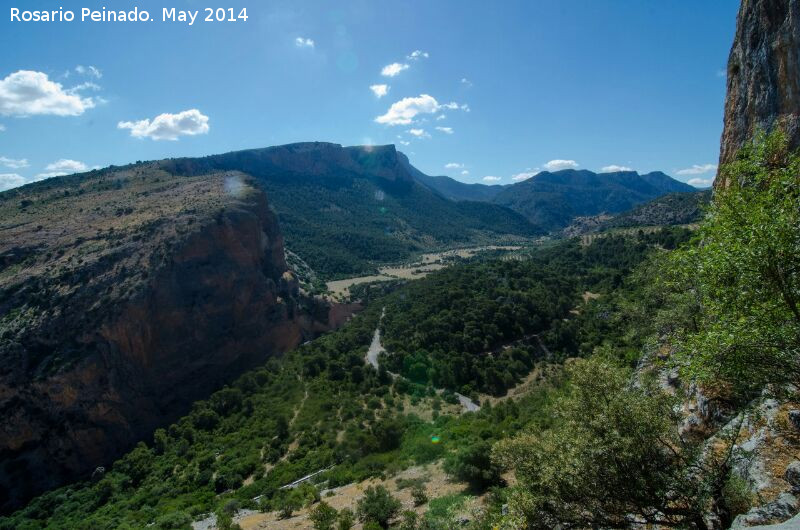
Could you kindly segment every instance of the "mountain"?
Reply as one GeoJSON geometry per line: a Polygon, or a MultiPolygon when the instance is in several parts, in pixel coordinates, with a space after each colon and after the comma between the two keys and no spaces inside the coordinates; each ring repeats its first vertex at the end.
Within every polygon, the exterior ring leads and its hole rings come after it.
{"type": "Polygon", "coordinates": [[[107,464],[156,429],[187,413],[192,402],[207,395],[249,368],[290,349],[341,322],[341,309],[302,295],[285,262],[282,233],[263,191],[247,175],[232,171],[217,171],[195,176],[177,176],[162,170],[156,162],[50,179],[0,194],[0,465],[0,509],[5,510],[46,489],[80,478],[107,464]]]}
{"type": "Polygon", "coordinates": [[[176,159],[159,162],[159,167],[175,175],[197,175],[211,171],[241,171],[252,176],[259,187],[266,191],[277,214],[289,249],[297,254],[313,269],[327,277],[369,273],[379,263],[403,260],[415,252],[446,246],[494,242],[505,237],[518,239],[540,234],[542,230],[504,206],[470,201],[453,202],[420,182],[425,176],[410,164],[407,158],[392,145],[378,146],[344,147],[337,144],[314,142],[242,151],[194,159],[176,159]]]}
{"type": "Polygon", "coordinates": [[[696,191],[693,187],[675,180],[661,172],[657,172],[640,175],[636,172],[628,171],[597,174],[591,171],[567,169],[555,172],[542,172],[529,179],[503,188],[493,199],[493,203],[509,207],[525,216],[534,224],[549,230],[556,230],[566,227],[575,217],[596,215],[604,212],[611,214],[627,210],[636,205],[668,193],[696,191]]]}
{"type": "Polygon", "coordinates": [[[625,228],[634,227],[682,225],[696,223],[701,220],[706,207],[710,204],[712,196],[711,190],[701,190],[692,192],[682,192],[665,195],[636,206],[630,210],[611,216],[604,214],[593,216],[575,218],[571,224],[563,230],[563,234],[569,237],[606,230],[612,228],[625,228]]]}
{"type": "MultiPolygon", "coordinates": [[[[754,136],[757,130],[769,131],[778,123],[786,133],[791,149],[800,146],[800,62],[797,57],[800,46],[800,3],[792,1],[760,0],[750,0],[742,3],[738,17],[736,30],[727,65],[727,92],[720,155],[720,166],[733,160],[738,149],[754,136]]],[[[726,187],[729,183],[723,178],[715,182],[716,186],[726,187]]]]}
{"type": "Polygon", "coordinates": [[[505,187],[502,185],[486,185],[478,183],[469,184],[461,182],[446,176],[428,176],[420,172],[415,178],[427,186],[449,199],[457,201],[469,200],[472,201],[485,201],[489,202],[505,187]]]}

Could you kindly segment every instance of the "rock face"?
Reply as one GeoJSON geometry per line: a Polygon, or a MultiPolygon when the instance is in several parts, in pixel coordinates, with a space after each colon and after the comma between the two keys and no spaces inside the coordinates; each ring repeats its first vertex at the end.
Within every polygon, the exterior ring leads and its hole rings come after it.
{"type": "MultiPolygon", "coordinates": [[[[0,507],[4,512],[40,492],[78,478],[87,478],[99,466],[108,464],[155,430],[185,414],[193,401],[205,397],[246,370],[292,347],[345,318],[324,303],[301,296],[284,260],[283,240],[264,193],[250,186],[240,174],[214,174],[188,178],[169,177],[150,167],[46,184],[0,196],[0,235],[1,240],[37,250],[26,253],[26,262],[10,256],[0,274],[0,355],[3,361],[0,371],[0,507]],[[79,218],[79,225],[61,230],[62,211],[79,218]]],[[[0,243],[0,256],[20,254],[0,243]]]]}
{"type": "MultiPolygon", "coordinates": [[[[738,149],[751,138],[757,129],[770,130],[778,123],[784,128],[793,147],[800,147],[800,3],[794,0],[743,0],[738,17],[736,32],[727,67],[727,92],[720,158],[720,165],[733,160],[738,149]]],[[[727,187],[729,183],[719,178],[715,186],[727,187]]]]}

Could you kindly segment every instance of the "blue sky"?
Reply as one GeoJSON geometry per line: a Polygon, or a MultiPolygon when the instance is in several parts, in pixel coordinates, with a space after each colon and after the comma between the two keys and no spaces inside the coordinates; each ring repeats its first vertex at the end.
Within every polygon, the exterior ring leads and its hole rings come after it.
{"type": "Polygon", "coordinates": [[[424,173],[448,175],[467,182],[510,183],[546,168],[577,167],[596,171],[613,165],[643,171],[660,170],[699,185],[710,183],[718,155],[725,90],[724,72],[739,2],[613,0],[427,1],[390,2],[381,0],[333,1],[140,1],[6,0],[0,18],[0,180],[0,188],[55,174],[92,167],[177,156],[194,156],[301,141],[329,141],[347,145],[395,143],[424,173]],[[81,8],[147,9],[155,22],[10,22],[10,8],[74,10],[79,18],[81,8]],[[247,8],[247,22],[200,22],[206,7],[247,8]],[[161,22],[162,7],[202,11],[195,24],[161,22]]]}

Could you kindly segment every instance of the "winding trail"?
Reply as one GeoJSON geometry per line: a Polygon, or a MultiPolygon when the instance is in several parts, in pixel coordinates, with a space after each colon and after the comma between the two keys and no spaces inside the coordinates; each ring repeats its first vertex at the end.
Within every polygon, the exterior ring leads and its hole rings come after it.
{"type": "MultiPolygon", "coordinates": [[[[372,341],[367,351],[364,361],[371,365],[377,370],[379,369],[379,363],[378,358],[380,353],[385,353],[386,351],[381,342],[380,323],[384,317],[385,313],[385,308],[383,308],[378,325],[375,330],[372,341]]],[[[466,412],[475,412],[479,410],[480,406],[468,397],[456,392],[453,392],[466,412]]],[[[445,389],[436,389],[436,394],[442,394],[445,389]]],[[[388,372],[392,378],[398,377],[398,374],[388,372]]]]}

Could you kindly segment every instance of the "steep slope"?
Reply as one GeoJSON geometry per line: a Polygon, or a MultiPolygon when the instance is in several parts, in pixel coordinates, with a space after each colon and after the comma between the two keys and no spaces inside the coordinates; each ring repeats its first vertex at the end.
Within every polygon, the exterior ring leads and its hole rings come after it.
{"type": "Polygon", "coordinates": [[[501,206],[448,200],[414,179],[420,174],[394,146],[343,147],[337,144],[314,142],[235,152],[196,159],[178,159],[161,162],[161,167],[176,175],[195,175],[210,171],[238,170],[253,176],[270,197],[271,204],[277,212],[289,249],[298,254],[316,271],[330,277],[355,274],[373,270],[376,264],[403,259],[414,252],[449,245],[496,241],[503,236],[526,237],[542,232],[523,217],[501,206]]]}
{"type": "MultiPolygon", "coordinates": [[[[752,138],[757,129],[769,130],[779,122],[788,135],[791,147],[800,147],[800,3],[788,0],[743,0],[737,20],[737,27],[727,66],[727,93],[720,156],[720,165],[732,161],[736,152],[744,143],[752,138]]],[[[714,185],[725,187],[729,184],[721,179],[714,185]]]]}
{"type": "Polygon", "coordinates": [[[630,210],[611,216],[603,214],[597,216],[581,217],[576,218],[569,226],[564,229],[564,234],[569,237],[615,228],[680,225],[700,222],[705,209],[711,201],[711,190],[701,190],[703,191],[673,193],[659,197],[635,207],[630,210]]]}
{"type": "Polygon", "coordinates": [[[328,306],[301,297],[284,261],[283,239],[265,196],[239,172],[220,172],[194,177],[173,177],[152,163],[52,179],[0,194],[0,459],[0,508],[5,510],[46,489],[83,476],[114,459],[157,428],[185,413],[193,401],[203,397],[248,368],[295,346],[314,333],[328,329],[328,306]]]}
{"type": "Polygon", "coordinates": [[[575,217],[596,215],[600,213],[615,213],[627,210],[638,204],[671,192],[686,191],[696,191],[693,187],[675,180],[660,172],[641,175],[635,172],[594,173],[586,170],[564,170],[556,172],[542,172],[531,178],[504,188],[494,199],[494,203],[504,205],[524,215],[533,223],[549,230],[556,230],[567,226],[575,217]]]}

